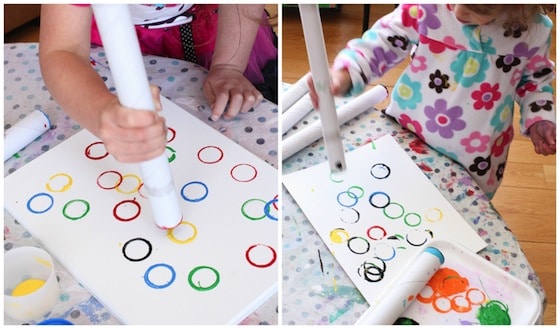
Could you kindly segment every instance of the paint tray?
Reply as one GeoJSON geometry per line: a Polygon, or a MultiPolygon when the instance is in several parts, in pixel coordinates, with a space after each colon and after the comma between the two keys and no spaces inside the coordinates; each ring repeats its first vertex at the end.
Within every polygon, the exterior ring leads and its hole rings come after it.
{"type": "Polygon", "coordinates": [[[435,239],[431,245],[437,248],[443,253],[445,260],[440,269],[439,277],[437,272],[401,316],[398,322],[404,324],[434,324],[455,325],[504,324],[527,325],[539,324],[542,320],[542,302],[533,288],[485,259],[456,243],[435,239]]]}

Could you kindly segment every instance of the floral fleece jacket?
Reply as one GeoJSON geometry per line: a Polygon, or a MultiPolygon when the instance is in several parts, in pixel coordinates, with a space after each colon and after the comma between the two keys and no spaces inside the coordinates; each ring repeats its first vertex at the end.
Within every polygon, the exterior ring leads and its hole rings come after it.
{"type": "Polygon", "coordinates": [[[521,113],[521,133],[526,134],[531,125],[541,120],[555,121],[554,97],[551,82],[554,78],[554,64],[548,57],[551,38],[552,21],[545,15],[540,15],[528,26],[506,26],[493,22],[482,26],[462,24],[456,19],[452,9],[446,4],[432,4],[412,5],[402,4],[393,12],[380,19],[360,38],[351,40],[335,59],[333,69],[347,68],[352,79],[351,95],[361,92],[367,83],[372,82],[413,53],[410,63],[395,85],[392,95],[392,100],[386,112],[432,147],[463,165],[491,199],[502,180],[509,148],[514,136],[513,121],[514,102],[518,102],[521,113]]]}

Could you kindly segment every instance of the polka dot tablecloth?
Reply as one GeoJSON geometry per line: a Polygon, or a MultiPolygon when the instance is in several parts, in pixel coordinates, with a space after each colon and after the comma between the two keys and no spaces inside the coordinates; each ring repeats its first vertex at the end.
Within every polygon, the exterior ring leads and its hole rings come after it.
{"type": "MultiPolygon", "coordinates": [[[[523,252],[516,238],[491,203],[465,170],[451,160],[425,145],[413,134],[405,130],[380,110],[370,109],[342,126],[341,130],[344,148],[350,151],[386,134],[392,135],[442,194],[470,225],[487,242],[487,247],[478,253],[479,255],[528,284],[536,291],[545,307],[547,300],[539,279],[523,252]]],[[[325,245],[320,237],[287,190],[283,186],[282,197],[282,235],[283,257],[282,288],[282,323],[291,325],[296,324],[354,324],[368,307],[367,303],[325,245]]],[[[323,141],[319,140],[302,150],[283,162],[282,171],[285,174],[316,165],[327,160],[323,141]]],[[[319,119],[318,114],[312,112],[286,133],[285,137],[312,124],[319,119]]],[[[336,98],[337,108],[350,100],[349,98],[336,98]]],[[[284,89],[290,88],[288,84],[284,84],[284,89]]]]}
{"type": "MultiPolygon", "coordinates": [[[[253,153],[274,167],[278,164],[278,109],[277,105],[265,100],[256,108],[230,121],[220,120],[216,122],[209,121],[210,109],[202,91],[202,84],[207,74],[205,69],[197,65],[180,60],[151,56],[145,56],[145,65],[150,83],[158,85],[161,89],[161,95],[167,97],[202,121],[253,153]]],[[[4,176],[8,175],[83,129],[67,115],[54,101],[48,92],[42,79],[38,60],[39,45],[35,43],[4,44],[4,130],[9,128],[35,109],[41,109],[49,116],[52,128],[4,163],[4,176]]],[[[60,296],[59,301],[54,308],[45,318],[63,318],[75,324],[121,324],[118,320],[59,264],[55,262],[60,288],[60,296]]],[[[17,247],[29,245],[41,247],[40,243],[33,238],[10,214],[4,211],[4,251],[17,247]]],[[[276,294],[244,320],[242,324],[278,324],[278,304],[276,294]]],[[[97,47],[91,51],[91,64],[103,79],[110,90],[115,90],[103,48],[97,47]]],[[[22,324],[5,315],[4,324],[22,324]]],[[[6,191],[6,193],[17,193],[17,191],[6,191]]]]}

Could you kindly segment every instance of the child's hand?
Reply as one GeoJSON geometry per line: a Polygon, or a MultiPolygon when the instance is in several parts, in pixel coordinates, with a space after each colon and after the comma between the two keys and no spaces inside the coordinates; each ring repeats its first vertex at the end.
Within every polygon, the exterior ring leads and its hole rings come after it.
{"type": "Polygon", "coordinates": [[[231,65],[216,65],[211,67],[208,75],[204,82],[203,87],[204,94],[210,104],[212,113],[210,119],[215,122],[223,115],[224,119],[229,120],[235,117],[239,113],[245,113],[260,103],[263,99],[262,95],[249,80],[246,79],[242,72],[231,65]]]}
{"type": "Polygon", "coordinates": [[[556,146],[555,142],[556,136],[556,128],[555,124],[549,121],[539,121],[530,126],[529,131],[529,135],[534,145],[535,151],[538,154],[547,155],[556,154],[556,146]]]}
{"type": "Polygon", "coordinates": [[[121,106],[116,98],[113,103],[102,110],[100,116],[99,136],[102,140],[108,152],[121,162],[139,162],[152,159],[160,155],[165,151],[165,147],[167,140],[167,129],[164,118],[157,113],[161,111],[162,107],[159,97],[159,89],[152,85],[151,90],[156,111],[131,109],[121,106]]]}
{"type": "MultiPolygon", "coordinates": [[[[341,69],[342,70],[332,71],[331,69],[331,93],[335,96],[342,96],[350,89],[352,85],[350,76],[347,70],[341,69]]],[[[308,80],[309,92],[312,103],[315,109],[319,108],[318,100],[318,96],[314,86],[312,75],[309,75],[308,80]]]]}

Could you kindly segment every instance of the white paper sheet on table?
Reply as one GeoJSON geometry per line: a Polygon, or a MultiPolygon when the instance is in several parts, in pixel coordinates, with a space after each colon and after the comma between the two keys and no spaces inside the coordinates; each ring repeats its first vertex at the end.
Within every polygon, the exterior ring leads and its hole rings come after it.
{"type": "Polygon", "coordinates": [[[5,207],[23,226],[120,320],[128,324],[222,324],[239,322],[276,291],[278,262],[277,257],[277,170],[166,99],[162,99],[163,113],[169,127],[168,156],[183,214],[183,223],[169,233],[156,227],[152,218],[148,202],[140,186],[138,166],[134,164],[120,164],[110,156],[94,161],[105,153],[104,146],[85,129],[5,178],[5,207]]]}
{"type": "Polygon", "coordinates": [[[347,170],[343,173],[332,174],[326,162],[307,169],[284,175],[282,181],[330,250],[370,305],[375,303],[392,279],[417,252],[419,248],[433,238],[446,239],[457,242],[476,252],[487,245],[439,192],[390,135],[386,135],[374,141],[346,154],[347,170]]]}

